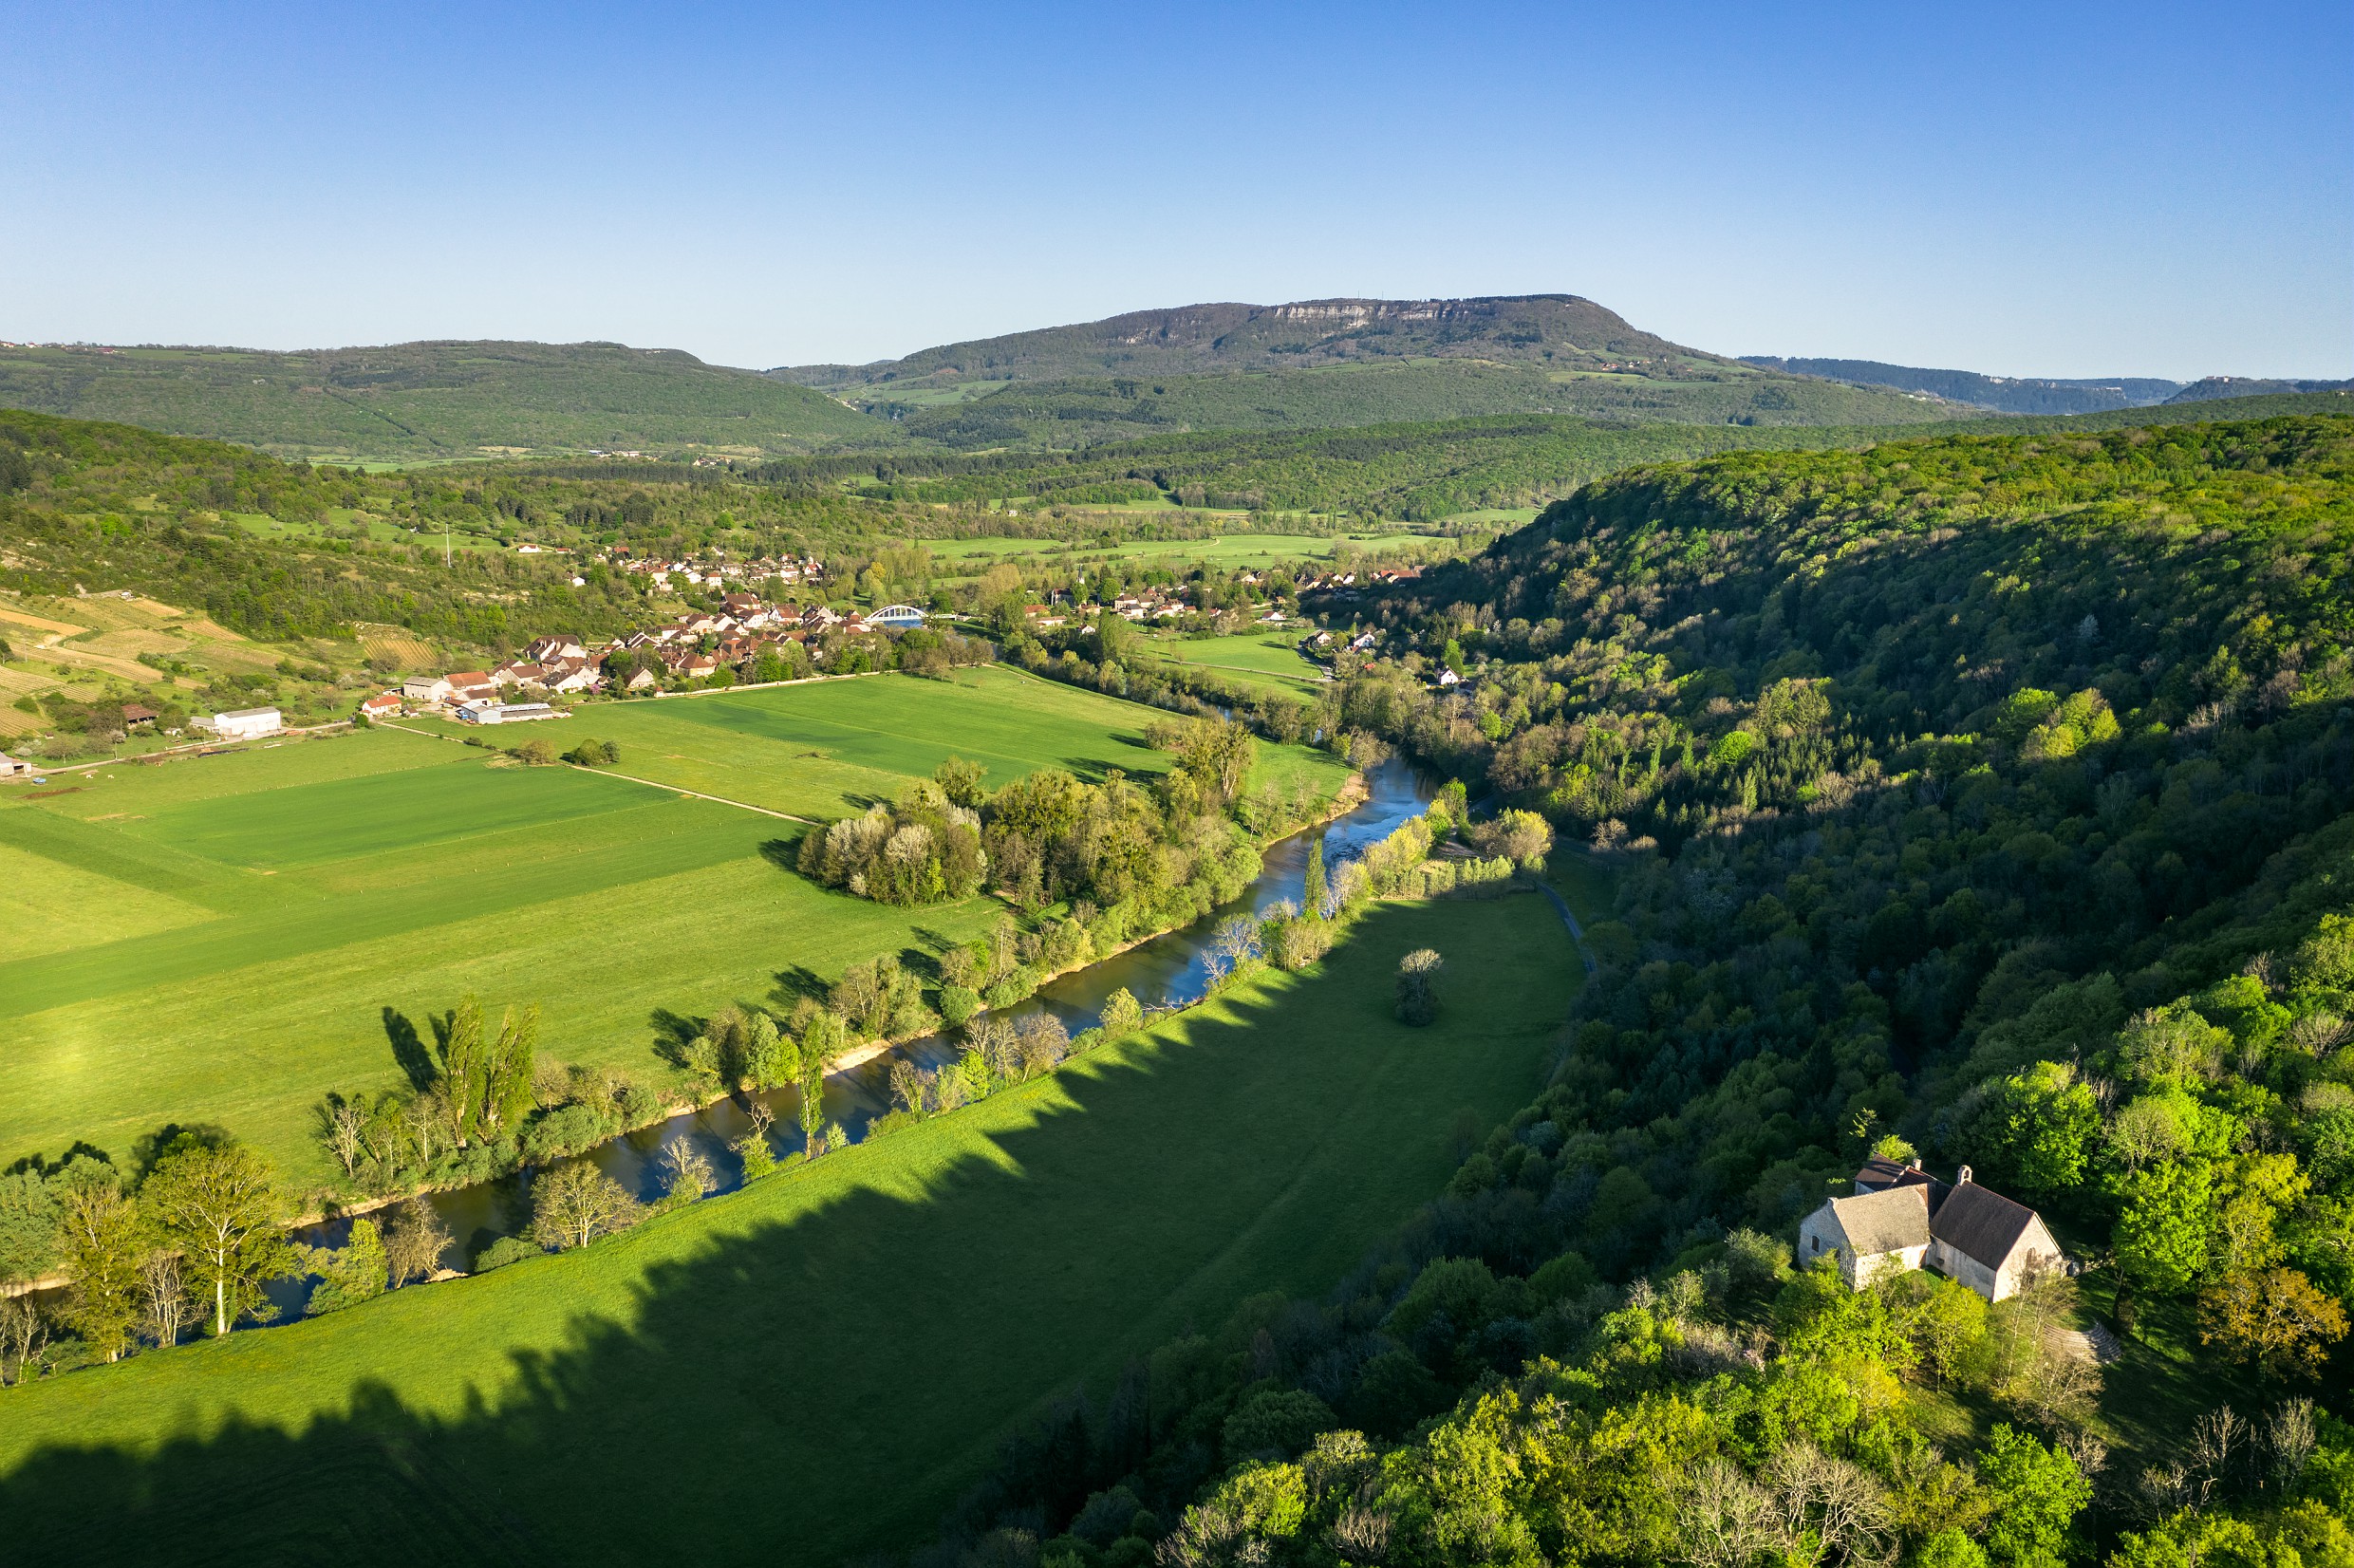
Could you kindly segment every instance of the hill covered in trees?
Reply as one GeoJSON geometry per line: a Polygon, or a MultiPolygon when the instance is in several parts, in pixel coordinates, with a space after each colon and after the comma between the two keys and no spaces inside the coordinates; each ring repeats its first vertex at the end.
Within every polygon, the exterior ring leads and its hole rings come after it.
{"type": "Polygon", "coordinates": [[[709,365],[684,352],[600,344],[429,342],[289,353],[202,347],[0,347],[0,405],[238,442],[287,457],[383,460],[469,458],[512,452],[558,452],[692,445],[752,455],[798,451],[847,439],[888,442],[893,432],[820,395],[754,372],[709,365]]]}
{"type": "Polygon", "coordinates": [[[1322,429],[1509,415],[1573,416],[1622,423],[1761,426],[1895,424],[1948,419],[1956,411],[1941,403],[1824,381],[1726,368],[1697,368],[1670,375],[1553,369],[1543,365],[1459,359],[1426,359],[1313,369],[1149,378],[1082,378],[984,383],[978,396],[940,401],[903,401],[882,387],[859,405],[892,420],[914,440],[960,449],[1010,446],[1066,447],[1167,432],[1322,429]]]}
{"type": "MultiPolygon", "coordinates": [[[[1744,356],[1742,364],[1847,383],[1926,393],[1949,401],[1970,404],[2002,413],[2027,415],[2066,415],[2165,403],[2185,387],[2183,383],[2151,378],[2044,379],[1991,376],[1969,371],[1905,366],[1878,362],[1840,359],[1744,356]]],[[[2263,390],[2291,390],[2283,384],[2263,390]]]]}
{"type": "Polygon", "coordinates": [[[1950,414],[1931,401],[1766,370],[1670,343],[1635,327],[1601,306],[1571,295],[1419,301],[1324,300],[1281,306],[1198,305],[948,345],[873,364],[782,367],[770,374],[823,388],[892,421],[913,439],[954,447],[1066,446],[1161,432],[1325,428],[1500,415],[1579,415],[1639,422],[1771,424],[1903,423],[1950,414]]]}
{"type": "Polygon", "coordinates": [[[2354,1452],[2345,1346],[2354,1273],[2354,912],[2345,869],[2354,849],[2354,418],[2305,417],[2032,436],[1955,436],[1832,451],[1730,454],[1598,480],[1484,553],[1366,603],[1383,656],[1342,686],[1340,715],[1512,806],[1540,810],[1617,870],[1616,916],[1588,930],[1598,965],[1545,1090],[1467,1158],[1424,1214],[1322,1298],[1252,1301],[1225,1326],[1168,1342],[1137,1374],[1143,1430],[1123,1428],[1123,1403],[1071,1403],[1008,1452],[926,1563],[1045,1538],[1039,1560],[1137,1561],[1149,1536],[1163,1562],[1805,1562],[2033,1565],[2339,1560],[2354,1542],[2354,1452]],[[2082,1269],[1996,1304],[1915,1272],[1857,1291],[1791,1259],[1794,1225],[1873,1153],[1955,1168],[2040,1209],[2082,1269]]]}
{"type": "Polygon", "coordinates": [[[999,380],[1051,380],[1077,376],[1250,371],[1360,364],[1371,361],[1440,357],[1596,369],[1716,363],[1711,357],[1644,332],[1592,300],[1559,294],[1429,300],[1326,299],[1274,306],[1217,303],[1131,312],[1096,321],[948,345],[863,365],[824,364],[775,368],[770,374],[812,385],[833,387],[999,380]]]}

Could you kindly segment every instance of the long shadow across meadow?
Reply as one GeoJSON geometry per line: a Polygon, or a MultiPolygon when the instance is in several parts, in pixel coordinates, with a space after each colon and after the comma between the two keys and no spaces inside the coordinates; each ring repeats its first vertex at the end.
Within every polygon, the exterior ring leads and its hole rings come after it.
{"type": "Polygon", "coordinates": [[[1102,1389],[1128,1358],[1194,1323],[1210,1328],[1253,1291],[1320,1289],[1445,1180],[1448,1126],[1467,1109],[1492,1122],[1530,1094],[1580,973],[1560,927],[1534,900],[1376,912],[1315,981],[1279,981],[1255,1001],[1185,1019],[1186,1041],[1105,1054],[1043,1083],[574,1254],[391,1297],[336,1317],[82,1374],[0,1400],[0,1510],[27,1560],[234,1562],[645,1562],[688,1549],[698,1560],[820,1563],[922,1538],[1023,1415],[1081,1382],[1102,1389]],[[1442,1027],[1409,1032],[1390,1017],[1387,978],[1400,951],[1435,940],[1462,953],[1460,1004],[1442,1027]]]}

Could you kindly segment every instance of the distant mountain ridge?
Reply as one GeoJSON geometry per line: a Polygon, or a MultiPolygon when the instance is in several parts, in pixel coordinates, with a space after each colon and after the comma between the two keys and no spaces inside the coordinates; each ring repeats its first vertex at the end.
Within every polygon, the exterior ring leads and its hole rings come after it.
{"type": "Polygon", "coordinates": [[[2221,376],[2206,378],[2184,386],[2166,401],[2182,403],[2249,397],[2297,393],[2342,392],[2354,388],[2354,380],[2285,380],[2221,376]]]}
{"type": "Polygon", "coordinates": [[[1567,293],[1420,300],[1319,299],[1271,306],[1218,302],[1130,312],[1105,319],[946,345],[864,365],[822,364],[776,367],[770,375],[810,386],[836,389],[924,381],[1024,381],[1298,369],[1422,358],[1462,358],[1597,369],[1724,361],[1642,331],[1594,301],[1567,293]]]}
{"type": "Polygon", "coordinates": [[[2044,379],[1999,377],[1960,370],[1908,366],[1860,360],[1741,356],[1743,363],[1760,367],[1849,383],[1922,393],[2003,413],[2028,415],[2064,415],[2156,405],[2168,401],[2184,388],[2183,383],[2151,378],[2044,379]]]}

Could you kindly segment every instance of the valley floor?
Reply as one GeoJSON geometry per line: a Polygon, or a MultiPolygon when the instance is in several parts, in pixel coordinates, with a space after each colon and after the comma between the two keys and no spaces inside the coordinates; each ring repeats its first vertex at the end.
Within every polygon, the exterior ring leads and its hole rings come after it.
{"type": "Polygon", "coordinates": [[[693,1539],[698,1559],[821,1563],[925,1537],[1017,1422],[1079,1384],[1105,1389],[1127,1360],[1263,1291],[1320,1292],[1448,1178],[1455,1125],[1493,1126],[1534,1092],[1584,974],[1551,904],[1525,894],[1493,901],[1375,905],[1317,971],[1258,979],[1030,1085],[663,1218],[591,1248],[383,1297],[343,1314],[0,1392],[0,1505],[26,1554],[90,1562],[149,1560],[157,1542],[200,1543],[208,1560],[403,1562],[494,1557],[509,1562],[647,1562],[693,1539]],[[1428,1030],[1395,1022],[1389,983],[1400,954],[1426,944],[1448,954],[1448,1006],[1428,1030]]]}

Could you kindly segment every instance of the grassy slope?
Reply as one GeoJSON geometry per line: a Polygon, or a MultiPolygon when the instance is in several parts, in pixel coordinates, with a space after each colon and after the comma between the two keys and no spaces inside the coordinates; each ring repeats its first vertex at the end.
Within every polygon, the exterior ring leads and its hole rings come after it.
{"type": "MultiPolygon", "coordinates": [[[[988,898],[903,912],[814,887],[763,852],[800,831],[772,818],[570,770],[491,767],[475,752],[402,731],[378,732],[148,768],[102,769],[85,788],[38,800],[0,793],[0,852],[19,871],[11,903],[43,929],[42,946],[0,961],[0,1161],[85,1138],[122,1155],[134,1138],[170,1120],[217,1122],[266,1148],[295,1180],[321,1179],[325,1164],[308,1137],[308,1109],[325,1091],[390,1088],[402,1081],[384,1023],[387,1007],[417,1024],[471,987],[491,1002],[543,1000],[547,1055],[651,1073],[658,1010],[702,1015],[731,1000],[759,1000],[794,970],[829,978],[874,954],[976,937],[1000,910],[988,898]]],[[[991,697],[898,676],[604,711],[664,726],[676,761],[612,723],[636,765],[675,768],[683,786],[838,816],[867,789],[889,793],[954,750],[992,763],[992,780],[1093,757],[1152,766],[1137,738],[1145,709],[996,669],[968,676],[991,697]],[[804,715],[844,762],[800,758],[794,715],[804,715]]],[[[1320,755],[1266,749],[1265,769],[1336,786],[1341,770],[1320,755]]],[[[577,719],[558,733],[598,733],[577,719]]]]}
{"type": "Polygon", "coordinates": [[[133,349],[112,354],[37,348],[0,348],[0,404],[239,442],[286,456],[378,458],[476,457],[497,449],[562,450],[689,444],[794,452],[830,439],[889,445],[897,433],[813,391],[746,371],[712,366],[681,352],[591,344],[424,343],[382,347],[291,353],[191,348],[133,349]]]}
{"type": "Polygon", "coordinates": [[[647,1561],[690,1533],[701,1559],[823,1563],[923,1535],[1022,1413],[1081,1381],[1102,1388],[1131,1356],[1264,1289],[1319,1290],[1447,1174],[1444,1130],[1463,1107],[1490,1123],[1525,1101],[1579,978],[1573,950],[1548,905],[1523,898],[1376,909],[1316,976],[1259,982],[1027,1088],[687,1211],[587,1251],[397,1296],[345,1315],[0,1393],[0,1505],[28,1555],[68,1550],[75,1561],[137,1560],[164,1539],[206,1560],[392,1562],[497,1555],[510,1561],[647,1561]],[[1409,1031],[1389,1016],[1389,976],[1399,953],[1428,943],[1448,954],[1451,1004],[1435,1028],[1409,1031]]]}

